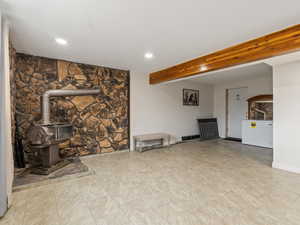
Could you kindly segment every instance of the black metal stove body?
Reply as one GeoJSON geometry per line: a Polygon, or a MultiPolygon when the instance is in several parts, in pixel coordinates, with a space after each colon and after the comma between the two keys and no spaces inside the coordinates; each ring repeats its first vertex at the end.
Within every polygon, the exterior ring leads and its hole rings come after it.
{"type": "Polygon", "coordinates": [[[53,124],[47,125],[37,124],[30,128],[28,134],[28,138],[32,149],[34,153],[34,161],[36,166],[41,166],[45,168],[49,168],[62,160],[59,155],[59,144],[71,138],[73,134],[73,128],[71,124],[53,124]]]}
{"type": "Polygon", "coordinates": [[[42,120],[42,124],[36,124],[29,128],[28,135],[29,143],[34,154],[32,162],[33,166],[37,168],[34,173],[46,175],[68,164],[68,162],[62,159],[59,154],[59,144],[68,140],[73,136],[73,128],[72,124],[64,123],[50,123],[50,106],[49,102],[51,97],[62,96],[74,96],[91,95],[95,95],[100,93],[100,89],[86,90],[78,89],[80,90],[50,90],[45,92],[43,96],[42,110],[43,116],[42,120]]]}

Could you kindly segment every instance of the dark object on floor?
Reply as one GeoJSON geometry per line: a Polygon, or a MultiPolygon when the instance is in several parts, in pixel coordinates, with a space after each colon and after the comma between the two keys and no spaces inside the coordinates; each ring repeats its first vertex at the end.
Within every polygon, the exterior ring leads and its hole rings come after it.
{"type": "Polygon", "coordinates": [[[204,140],[215,139],[219,138],[218,126],[217,122],[217,118],[209,118],[205,119],[197,119],[200,133],[200,140],[204,140]]]}
{"type": "Polygon", "coordinates": [[[34,183],[43,181],[47,181],[47,180],[59,178],[69,175],[79,174],[88,172],[89,170],[87,166],[83,164],[79,158],[75,158],[77,159],[69,159],[69,165],[66,166],[55,171],[49,175],[48,176],[33,174],[31,172],[37,168],[27,168],[15,175],[14,182],[13,186],[16,187],[23,185],[33,184],[34,183]]]}
{"type": "Polygon", "coordinates": [[[19,134],[19,129],[17,125],[17,119],[15,115],[15,133],[14,150],[14,157],[15,167],[20,168],[25,168],[25,163],[24,154],[23,143],[21,138],[19,134]]]}
{"type": "Polygon", "coordinates": [[[188,136],[182,136],[182,141],[192,140],[195,139],[199,139],[200,137],[200,135],[192,135],[188,136]]]}
{"type": "Polygon", "coordinates": [[[223,139],[225,140],[238,142],[241,142],[243,140],[239,138],[227,137],[225,138],[223,139]]]}
{"type": "Polygon", "coordinates": [[[71,124],[62,124],[57,123],[51,124],[46,125],[40,124],[36,124],[30,128],[28,134],[28,138],[30,142],[31,150],[34,152],[33,159],[30,164],[37,169],[32,172],[42,175],[47,175],[56,170],[68,164],[68,161],[61,159],[59,153],[59,149],[58,144],[63,142],[67,140],[71,137],[73,132],[73,128],[71,124]]]}

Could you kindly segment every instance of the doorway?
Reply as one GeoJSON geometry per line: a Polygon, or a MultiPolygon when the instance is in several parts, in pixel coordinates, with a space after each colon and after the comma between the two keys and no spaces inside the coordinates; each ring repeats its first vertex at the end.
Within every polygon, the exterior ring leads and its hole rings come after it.
{"type": "Polygon", "coordinates": [[[246,119],[247,109],[247,104],[248,88],[246,87],[239,87],[241,88],[237,88],[227,89],[226,92],[226,138],[232,139],[234,140],[241,141],[242,135],[242,120],[246,119]]]}

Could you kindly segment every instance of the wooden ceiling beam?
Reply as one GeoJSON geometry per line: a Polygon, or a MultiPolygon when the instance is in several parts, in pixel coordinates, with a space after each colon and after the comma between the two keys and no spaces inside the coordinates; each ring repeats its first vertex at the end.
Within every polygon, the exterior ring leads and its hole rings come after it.
{"type": "Polygon", "coordinates": [[[234,66],[252,62],[269,58],[293,52],[300,50],[300,24],[299,24],[280,31],[255,39],[243,43],[218,51],[211,54],[199,57],[194,59],[171,67],[157,72],[150,73],[149,78],[149,84],[156,84],[177,79],[189,77],[195,75],[209,72],[234,66]]]}

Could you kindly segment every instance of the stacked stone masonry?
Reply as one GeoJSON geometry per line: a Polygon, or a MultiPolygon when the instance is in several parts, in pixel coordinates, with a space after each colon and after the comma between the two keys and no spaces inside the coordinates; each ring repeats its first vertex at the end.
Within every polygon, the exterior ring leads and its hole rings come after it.
{"type": "Polygon", "coordinates": [[[51,99],[51,122],[68,122],[74,125],[74,135],[72,139],[60,145],[61,153],[64,157],[110,152],[127,149],[129,144],[129,71],[120,70],[97,66],[70,62],[16,53],[16,72],[15,76],[17,124],[23,139],[26,152],[30,153],[30,148],[28,144],[26,134],[31,125],[41,121],[41,97],[45,91],[52,89],[92,89],[99,88],[101,92],[99,96],[87,96],[59,97],[51,99]]]}
{"type": "Polygon", "coordinates": [[[11,124],[12,130],[11,128],[12,140],[12,144],[14,147],[15,139],[15,121],[16,103],[16,86],[15,82],[16,64],[16,52],[11,42],[9,44],[9,52],[10,70],[10,83],[11,99],[10,97],[11,103],[11,124]]]}

